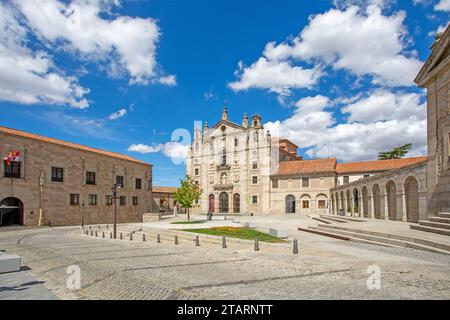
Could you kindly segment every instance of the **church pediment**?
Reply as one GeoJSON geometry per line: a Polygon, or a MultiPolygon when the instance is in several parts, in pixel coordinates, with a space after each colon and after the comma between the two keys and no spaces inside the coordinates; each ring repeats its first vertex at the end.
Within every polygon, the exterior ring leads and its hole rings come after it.
{"type": "Polygon", "coordinates": [[[438,66],[444,61],[449,61],[450,51],[450,24],[440,37],[435,42],[432,47],[432,52],[424,64],[422,68],[417,76],[414,81],[416,83],[420,86],[425,86],[428,81],[429,77],[438,66]]]}
{"type": "Polygon", "coordinates": [[[224,125],[227,126],[237,129],[241,129],[243,130],[245,129],[241,126],[228,120],[220,120],[219,122],[215,124],[212,128],[215,129],[219,128],[224,125]]]}

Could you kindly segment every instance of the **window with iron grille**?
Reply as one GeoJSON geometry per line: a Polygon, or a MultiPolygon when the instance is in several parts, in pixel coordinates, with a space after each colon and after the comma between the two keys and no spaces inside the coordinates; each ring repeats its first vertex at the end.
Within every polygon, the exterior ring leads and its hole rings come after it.
{"type": "Polygon", "coordinates": [[[63,182],[64,178],[64,169],[62,168],[52,167],[51,170],[51,180],[54,182],[63,182]]]}
{"type": "Polygon", "coordinates": [[[142,179],[137,178],[135,182],[135,185],[136,189],[142,189],[142,179]]]}
{"type": "Polygon", "coordinates": [[[276,189],[277,187],[278,189],[278,179],[274,179],[276,180],[272,180],[272,188],[276,189]]]}
{"type": "Polygon", "coordinates": [[[86,184],[89,185],[95,185],[96,183],[96,173],[94,172],[87,171],[86,174],[86,184]]]}
{"type": "Polygon", "coordinates": [[[302,187],[304,188],[308,188],[309,186],[310,180],[309,182],[309,177],[302,177],[302,187]]]}
{"type": "Polygon", "coordinates": [[[326,201],[324,200],[319,200],[318,203],[318,209],[325,209],[326,207],[326,201]]]}
{"type": "Polygon", "coordinates": [[[257,184],[258,182],[258,177],[257,176],[253,176],[252,178],[252,182],[253,184],[257,184]]]}
{"type": "Polygon", "coordinates": [[[252,204],[257,204],[258,202],[258,197],[256,196],[252,196],[252,204]]]}
{"type": "Polygon", "coordinates": [[[349,182],[349,176],[344,176],[343,178],[343,182],[344,184],[348,184],[349,182]]]}
{"type": "Polygon", "coordinates": [[[111,195],[107,195],[105,198],[105,204],[109,206],[113,204],[113,197],[111,195]]]}
{"type": "Polygon", "coordinates": [[[124,196],[120,196],[119,200],[119,204],[122,205],[126,205],[126,197],[124,196]]]}
{"type": "Polygon", "coordinates": [[[76,206],[74,205],[79,205],[79,194],[70,194],[70,205],[76,206]]]}
{"type": "Polygon", "coordinates": [[[122,176],[116,176],[116,184],[121,186],[123,189],[124,185],[124,177],[122,176]]]}
{"type": "Polygon", "coordinates": [[[97,205],[97,195],[89,195],[89,205],[97,205]]]}
{"type": "Polygon", "coordinates": [[[4,163],[4,175],[5,177],[14,178],[21,178],[21,162],[15,161],[11,161],[9,165],[8,165],[6,161],[4,163]]]}
{"type": "Polygon", "coordinates": [[[253,162],[252,165],[252,169],[257,169],[258,167],[258,166],[257,162],[253,162]]]}

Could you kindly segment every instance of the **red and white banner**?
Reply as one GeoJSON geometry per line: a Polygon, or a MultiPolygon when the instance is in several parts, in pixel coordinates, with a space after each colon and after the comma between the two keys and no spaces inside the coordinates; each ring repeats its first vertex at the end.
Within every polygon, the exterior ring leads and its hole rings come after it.
{"type": "Polygon", "coordinates": [[[12,161],[20,161],[20,152],[16,151],[12,151],[14,152],[10,152],[9,155],[4,158],[4,160],[8,166],[10,165],[12,161]]]}

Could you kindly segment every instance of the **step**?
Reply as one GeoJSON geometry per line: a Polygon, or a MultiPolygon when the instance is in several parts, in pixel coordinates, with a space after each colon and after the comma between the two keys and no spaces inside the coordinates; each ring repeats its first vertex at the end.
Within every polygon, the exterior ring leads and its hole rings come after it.
{"type": "MultiPolygon", "coordinates": [[[[437,248],[432,246],[428,246],[412,242],[377,236],[359,233],[355,233],[347,231],[333,230],[333,232],[342,235],[347,236],[353,239],[354,238],[361,239],[366,241],[370,241],[376,244],[387,245],[399,247],[403,247],[410,248],[418,250],[426,251],[443,254],[450,255],[450,250],[445,250],[437,248]]],[[[317,230],[323,230],[322,228],[318,227],[309,227],[317,230]]]]}
{"type": "MultiPolygon", "coordinates": [[[[357,219],[359,218],[351,217],[340,216],[337,218],[345,221],[360,222],[366,222],[365,220],[357,219]]],[[[330,216],[324,215],[320,215],[320,217],[325,218],[330,216]]]]}
{"type": "MultiPolygon", "coordinates": [[[[321,225],[318,226],[321,227],[346,231],[357,233],[361,233],[381,237],[386,238],[390,238],[402,241],[410,242],[415,243],[426,246],[433,247],[437,248],[437,249],[450,251],[450,245],[416,237],[398,235],[373,231],[364,230],[342,227],[339,226],[321,225]]],[[[426,228],[428,227],[423,227],[426,228]]]]}
{"type": "Polygon", "coordinates": [[[429,220],[430,221],[434,222],[450,224],[450,218],[434,217],[430,217],[429,220]]]}
{"type": "Polygon", "coordinates": [[[343,223],[347,223],[349,221],[346,221],[337,217],[324,216],[321,218],[325,219],[335,222],[343,223]]]}
{"type": "Polygon", "coordinates": [[[425,226],[429,227],[445,229],[450,229],[450,224],[437,222],[429,221],[419,221],[419,223],[421,226],[425,226]]]}
{"type": "Polygon", "coordinates": [[[411,229],[416,230],[418,230],[433,233],[450,236],[450,230],[439,228],[430,227],[426,226],[418,225],[410,225],[411,229]]]}
{"type": "Polygon", "coordinates": [[[441,212],[439,213],[435,216],[442,218],[450,218],[450,213],[448,212],[441,212]]]}

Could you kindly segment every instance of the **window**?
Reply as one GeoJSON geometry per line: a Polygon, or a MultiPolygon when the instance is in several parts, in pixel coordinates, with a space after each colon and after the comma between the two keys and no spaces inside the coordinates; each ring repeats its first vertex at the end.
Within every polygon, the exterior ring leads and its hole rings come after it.
{"type": "Polygon", "coordinates": [[[111,195],[107,195],[105,198],[105,203],[108,207],[109,206],[113,204],[113,197],[111,195]]]}
{"type": "Polygon", "coordinates": [[[222,164],[224,167],[227,163],[227,158],[225,154],[223,154],[222,159],[222,164]]]}
{"type": "Polygon", "coordinates": [[[319,200],[318,203],[318,209],[325,209],[326,207],[326,201],[324,200],[319,200]]]}
{"type": "Polygon", "coordinates": [[[234,146],[237,147],[238,147],[239,143],[239,141],[236,137],[234,140],[234,146]]]}
{"type": "Polygon", "coordinates": [[[5,177],[14,178],[21,178],[21,162],[13,161],[11,161],[9,165],[8,165],[5,160],[4,165],[4,175],[5,177]]]}
{"type": "Polygon", "coordinates": [[[135,188],[138,189],[142,189],[142,179],[137,178],[135,181],[135,188]]]}
{"type": "Polygon", "coordinates": [[[253,184],[257,184],[258,182],[258,177],[257,176],[253,176],[252,178],[252,182],[253,184]]]}
{"type": "Polygon", "coordinates": [[[199,175],[199,169],[195,169],[195,175],[199,175]]]}
{"type": "Polygon", "coordinates": [[[122,205],[126,205],[126,197],[124,196],[120,196],[119,200],[119,204],[122,205]]]}
{"type": "Polygon", "coordinates": [[[258,197],[254,195],[253,197],[252,195],[252,204],[257,204],[258,202],[258,197]]]}
{"type": "Polygon", "coordinates": [[[272,180],[272,188],[276,188],[274,189],[278,188],[278,180],[276,179],[274,180],[272,180]]]}
{"type": "Polygon", "coordinates": [[[309,178],[310,177],[302,177],[302,187],[304,188],[308,188],[310,183],[309,178]]]}
{"type": "Polygon", "coordinates": [[[63,182],[64,173],[64,169],[62,168],[52,167],[51,170],[51,180],[54,182],[63,182]]]}
{"type": "Polygon", "coordinates": [[[79,205],[79,194],[70,194],[70,205],[75,206],[75,205],[79,205]]]}
{"type": "Polygon", "coordinates": [[[116,184],[121,186],[123,189],[124,185],[124,177],[122,176],[116,176],[116,184]]]}
{"type": "Polygon", "coordinates": [[[87,171],[86,174],[86,184],[89,185],[95,185],[96,183],[96,174],[95,172],[91,172],[87,171]]]}
{"type": "Polygon", "coordinates": [[[362,177],[367,178],[371,177],[369,176],[371,175],[365,175],[362,177]]]}
{"type": "Polygon", "coordinates": [[[199,185],[199,181],[195,181],[195,185],[199,186],[197,185],[199,185]]]}
{"type": "Polygon", "coordinates": [[[97,205],[97,195],[89,195],[89,205],[97,205]]]}
{"type": "Polygon", "coordinates": [[[257,162],[253,162],[252,165],[252,169],[257,169],[258,167],[258,166],[257,162]]]}
{"type": "Polygon", "coordinates": [[[309,209],[309,200],[303,200],[302,203],[302,208],[305,209],[309,209]]]}
{"type": "Polygon", "coordinates": [[[349,182],[349,176],[344,176],[343,178],[343,182],[344,184],[348,184],[349,182]]]}
{"type": "Polygon", "coordinates": [[[138,206],[138,197],[134,196],[133,198],[132,196],[132,202],[133,206],[138,206]]]}

